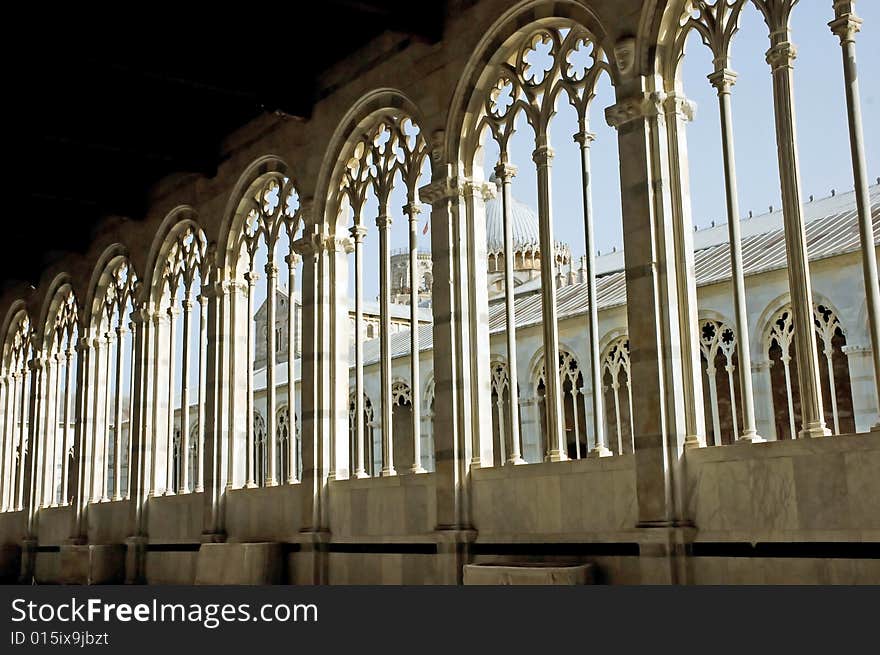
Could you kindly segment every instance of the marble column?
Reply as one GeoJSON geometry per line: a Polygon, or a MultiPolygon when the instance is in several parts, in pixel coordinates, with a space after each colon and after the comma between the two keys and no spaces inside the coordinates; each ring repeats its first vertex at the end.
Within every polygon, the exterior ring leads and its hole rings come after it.
{"type": "MultiPolygon", "coordinates": [[[[862,121],[860,96],[856,57],[855,35],[860,29],[862,21],[855,13],[855,0],[833,0],[835,19],[828,24],[832,32],[839,37],[842,53],[845,91],[854,182],[859,225],[862,264],[865,289],[874,380],[873,403],[876,408],[880,402],[880,282],[874,241],[866,157],[862,121]]],[[[872,429],[880,429],[880,422],[875,418],[872,429]]]]}
{"type": "MultiPolygon", "coordinates": [[[[197,472],[197,478],[195,482],[195,492],[204,492],[205,461],[204,454],[206,429],[205,431],[207,384],[207,323],[208,299],[203,288],[198,296],[199,310],[199,343],[198,398],[197,419],[198,423],[197,438],[197,453],[198,457],[197,472]]],[[[201,280],[202,285],[206,284],[206,280],[201,280]]]]}
{"type": "Polygon", "coordinates": [[[288,468],[287,483],[292,484],[298,482],[298,456],[295,435],[298,429],[299,423],[296,399],[296,374],[295,367],[297,343],[297,319],[295,294],[296,284],[296,269],[300,262],[301,257],[292,251],[286,256],[285,260],[288,265],[288,289],[289,293],[288,312],[288,332],[287,336],[288,346],[287,371],[288,383],[288,468]]]}
{"type": "Polygon", "coordinates": [[[203,462],[203,483],[202,542],[225,542],[225,502],[227,490],[232,481],[230,445],[233,439],[231,415],[234,398],[232,388],[235,346],[234,335],[235,324],[234,317],[235,281],[219,279],[220,273],[209,264],[206,268],[207,274],[202,281],[201,296],[206,299],[205,371],[206,383],[204,387],[204,438],[200,457],[203,462]]]}
{"type": "MultiPolygon", "coordinates": [[[[507,162],[507,152],[501,152],[501,161],[495,168],[495,173],[500,185],[502,208],[502,218],[504,238],[504,258],[506,353],[508,374],[508,382],[510,402],[507,403],[506,421],[500,422],[500,427],[506,423],[510,436],[510,456],[503,463],[517,465],[526,463],[521,454],[521,440],[518,410],[518,375],[516,341],[515,295],[514,272],[514,258],[515,254],[513,240],[511,183],[517,171],[516,167],[507,162]]],[[[505,431],[500,430],[500,442],[504,442],[506,438],[505,431]]],[[[499,391],[499,403],[503,396],[499,391]]]]}
{"type": "MultiPolygon", "coordinates": [[[[462,378],[455,388],[462,399],[468,398],[468,403],[461,405],[460,419],[470,437],[468,446],[471,468],[494,465],[494,458],[491,413],[491,371],[487,363],[490,359],[488,320],[488,287],[486,221],[485,202],[497,196],[498,188],[496,184],[462,179],[457,190],[460,198],[452,205],[465,219],[464,231],[453,228],[452,238],[467,238],[456,247],[455,272],[467,282],[463,287],[453,289],[453,300],[461,317],[462,329],[466,331],[457,342],[464,358],[459,367],[462,378]],[[468,348],[463,347],[465,342],[472,345],[468,348]]],[[[437,317],[437,303],[434,299],[432,310],[436,323],[437,317]]],[[[444,230],[442,238],[448,237],[444,230]]],[[[435,246],[432,241],[432,253],[435,246]]]]}
{"type": "MultiPolygon", "coordinates": [[[[475,400],[471,397],[474,381],[471,377],[471,355],[482,354],[488,359],[488,349],[474,354],[467,349],[472,335],[470,321],[477,322],[484,317],[472,314],[477,307],[469,302],[475,292],[467,275],[475,265],[468,250],[468,234],[472,228],[473,208],[462,207],[462,192],[456,179],[448,176],[440,154],[435,150],[433,182],[419,189],[419,196],[431,205],[431,245],[434,281],[433,288],[433,316],[435,401],[434,413],[435,486],[437,513],[437,529],[443,552],[441,579],[455,581],[461,574],[460,565],[463,550],[457,548],[468,540],[471,529],[469,466],[471,461],[473,429],[480,430],[479,438],[491,440],[491,415],[487,410],[482,417],[490,419],[488,435],[472,422],[476,417],[472,414],[475,400]]],[[[487,390],[484,403],[492,396],[487,390]]],[[[468,200],[474,200],[472,192],[468,200]]]]}
{"type": "Polygon", "coordinates": [[[380,405],[382,432],[382,457],[383,465],[381,473],[383,477],[396,475],[393,459],[392,410],[392,383],[390,337],[391,332],[390,311],[390,291],[391,287],[390,266],[390,233],[391,219],[387,212],[387,208],[380,208],[380,213],[376,220],[376,224],[379,231],[380,307],[380,356],[381,382],[380,405]]]}
{"type": "MultiPolygon", "coordinates": [[[[684,497],[681,458],[689,428],[684,396],[679,392],[685,383],[685,367],[689,366],[679,345],[683,333],[694,326],[682,324],[685,281],[680,281],[681,270],[677,260],[681,247],[680,225],[672,206],[669,170],[668,132],[662,94],[646,89],[651,80],[635,75],[633,62],[624,56],[634,45],[623,41],[619,46],[621,79],[616,88],[617,103],[606,110],[606,119],[617,131],[620,162],[623,230],[627,237],[625,256],[627,299],[627,324],[630,348],[629,394],[638,399],[638,404],[631,406],[632,440],[635,452],[635,472],[639,527],[671,528],[684,522],[684,497]]],[[[673,582],[678,574],[670,565],[674,558],[664,550],[663,565],[670,566],[663,579],[673,582]]]]}
{"type": "Polygon", "coordinates": [[[26,444],[21,490],[22,494],[21,508],[26,511],[26,526],[25,541],[35,539],[35,522],[39,501],[39,493],[38,486],[40,482],[39,463],[43,448],[40,443],[41,431],[39,417],[43,401],[44,363],[38,355],[28,363],[31,372],[30,379],[30,389],[27,410],[28,428],[25,436],[26,444]]]}
{"type": "MultiPolygon", "coordinates": [[[[165,495],[175,495],[176,491],[174,487],[174,464],[175,400],[175,390],[176,382],[175,378],[176,358],[176,331],[177,317],[180,311],[174,304],[174,293],[171,299],[172,304],[167,310],[169,331],[168,350],[169,363],[168,370],[167,411],[166,419],[167,423],[167,436],[165,473],[166,471],[165,495]]],[[[183,459],[182,453],[178,450],[178,459],[183,459]]]]}
{"type": "Polygon", "coordinates": [[[276,465],[277,440],[276,419],[276,386],[275,379],[276,357],[276,312],[278,267],[274,262],[274,245],[269,251],[268,261],[265,267],[267,278],[267,333],[266,337],[267,353],[266,378],[266,397],[267,407],[266,426],[267,472],[264,486],[275,486],[277,482],[276,465]]]}
{"type": "Polygon", "coordinates": [[[421,390],[419,360],[419,295],[420,269],[418,261],[418,218],[421,210],[419,204],[411,199],[403,208],[403,212],[408,216],[409,238],[410,317],[410,357],[411,393],[413,453],[413,462],[409,471],[416,474],[426,472],[421,463],[421,390]]]}
{"type": "Polygon", "coordinates": [[[7,512],[7,485],[9,476],[8,465],[11,460],[11,441],[10,437],[14,420],[12,409],[13,404],[10,399],[14,394],[14,374],[7,373],[0,377],[0,393],[3,397],[0,402],[3,412],[3,422],[0,428],[0,512],[7,512]]]}
{"type": "MultiPolygon", "coordinates": [[[[670,204],[673,240],[676,265],[676,294],[677,299],[682,380],[681,394],[683,402],[685,429],[684,448],[702,447],[705,443],[704,405],[699,343],[695,262],[687,152],[686,123],[692,121],[696,112],[696,105],[677,92],[669,92],[662,102],[662,121],[658,120],[658,130],[665,123],[669,185],[668,200],[670,204]]],[[[667,201],[663,198],[660,207],[667,201]]],[[[631,384],[627,388],[631,395],[631,384]]]]}
{"type": "Polygon", "coordinates": [[[73,446],[73,459],[71,473],[73,477],[71,482],[74,492],[71,502],[73,507],[69,537],[70,543],[79,543],[86,538],[85,513],[90,494],[89,487],[89,461],[92,455],[89,442],[91,432],[90,423],[90,390],[94,388],[94,378],[89,379],[89,372],[94,370],[91,365],[93,356],[87,329],[79,332],[86,335],[76,343],[77,353],[75,415],[73,446]]]}
{"type": "Polygon", "coordinates": [[[355,278],[355,324],[354,328],[355,336],[355,413],[354,422],[356,439],[355,443],[357,458],[355,477],[360,478],[370,477],[365,468],[365,447],[364,402],[364,373],[363,368],[364,362],[363,343],[364,339],[363,312],[363,244],[367,231],[365,227],[359,224],[359,210],[356,210],[355,216],[358,223],[350,229],[354,244],[355,278]]]}
{"type": "Polygon", "coordinates": [[[251,268],[245,275],[247,286],[246,322],[247,327],[246,374],[246,451],[245,455],[246,469],[245,475],[246,479],[245,487],[252,488],[258,486],[256,481],[254,420],[255,416],[254,393],[254,351],[256,337],[253,318],[255,307],[255,287],[260,276],[253,271],[253,265],[251,262],[251,268]]]}
{"type": "MultiPolygon", "coordinates": [[[[745,442],[760,442],[765,440],[758,433],[756,424],[749,335],[741,238],[740,216],[735,161],[731,103],[731,88],[736,79],[736,73],[729,68],[723,67],[715,70],[708,78],[717,91],[719,105],[728,229],[735,321],[736,344],[739,362],[738,371],[743,419],[743,430],[738,440],[745,442]]],[[[735,395],[735,387],[731,384],[731,400],[735,395]]],[[[736,422],[736,412],[734,411],[734,422],[736,422]]]]}
{"type": "Polygon", "coordinates": [[[116,364],[114,406],[114,433],[113,437],[114,451],[114,483],[113,500],[122,500],[121,487],[122,477],[121,473],[122,455],[122,381],[124,362],[124,338],[126,330],[123,326],[123,318],[120,314],[120,322],[116,329],[116,364]]]}
{"type": "Polygon", "coordinates": [[[585,255],[583,259],[586,271],[586,284],[588,312],[587,343],[589,354],[589,375],[594,393],[590,394],[591,406],[592,432],[595,446],[587,452],[587,457],[605,457],[613,454],[608,447],[603,427],[603,419],[604,411],[602,393],[595,393],[595,389],[601,389],[601,356],[599,350],[598,319],[598,300],[595,263],[596,246],[593,225],[590,146],[595,137],[595,133],[589,132],[585,121],[573,138],[579,145],[581,161],[582,191],[585,243],[585,255]]]}
{"type": "Polygon", "coordinates": [[[184,296],[180,306],[183,317],[181,381],[180,430],[178,467],[178,478],[177,493],[187,493],[191,490],[189,470],[189,445],[190,419],[189,415],[190,397],[190,390],[189,385],[191,356],[190,347],[191,319],[193,305],[191,287],[187,284],[184,290],[184,296]]]}
{"type": "MultiPolygon", "coordinates": [[[[772,72],[774,107],[785,235],[789,282],[793,316],[802,422],[799,437],[818,437],[830,435],[824,419],[815,330],[813,328],[812,295],[801,194],[793,88],[793,62],[796,56],[795,46],[789,41],[790,33],[787,12],[768,17],[771,42],[766,58],[772,72]]],[[[792,0],[777,0],[774,4],[781,6],[789,4],[792,0]]]]}
{"type": "Polygon", "coordinates": [[[541,252],[541,279],[542,322],[546,391],[545,398],[547,430],[547,437],[549,445],[548,457],[550,461],[563,461],[567,459],[563,422],[561,388],[558,362],[559,344],[556,287],[553,283],[555,264],[555,244],[553,228],[550,174],[553,152],[548,143],[547,134],[537,137],[533,158],[537,168],[539,233],[541,252]]]}
{"type": "Polygon", "coordinates": [[[129,499],[129,527],[126,542],[126,583],[141,583],[145,581],[147,530],[146,516],[148,507],[150,470],[150,443],[151,435],[144,421],[149,411],[146,399],[146,374],[149,368],[147,332],[150,325],[150,311],[136,308],[130,315],[131,323],[130,406],[128,427],[129,454],[127,495],[129,499]]]}

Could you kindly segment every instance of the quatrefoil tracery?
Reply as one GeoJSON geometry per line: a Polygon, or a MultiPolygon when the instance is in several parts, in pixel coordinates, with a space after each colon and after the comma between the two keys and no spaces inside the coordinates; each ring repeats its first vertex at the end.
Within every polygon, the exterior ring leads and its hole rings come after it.
{"type": "Polygon", "coordinates": [[[502,153],[506,153],[509,140],[514,131],[514,124],[521,112],[532,127],[536,135],[546,135],[559,95],[564,94],[577,113],[580,131],[586,130],[590,105],[600,73],[608,68],[603,52],[588,32],[579,26],[571,24],[565,27],[553,28],[542,27],[533,31],[521,40],[510,59],[497,65],[493,80],[483,100],[483,113],[473,134],[480,135],[488,128],[502,153]]]}

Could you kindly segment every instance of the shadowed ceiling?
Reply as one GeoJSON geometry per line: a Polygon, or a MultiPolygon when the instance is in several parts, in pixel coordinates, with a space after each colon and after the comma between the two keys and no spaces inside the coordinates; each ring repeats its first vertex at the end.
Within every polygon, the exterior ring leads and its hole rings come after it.
{"type": "Polygon", "coordinates": [[[207,14],[186,17],[157,9],[102,14],[99,22],[81,14],[32,17],[6,29],[22,37],[13,48],[7,43],[8,90],[14,92],[6,100],[13,116],[7,124],[13,149],[6,158],[16,173],[7,203],[9,233],[15,235],[0,260],[0,281],[4,286],[19,281],[37,284],[41,271],[65,251],[84,252],[102,218],[113,214],[140,221],[147,211],[150,190],[161,179],[176,172],[213,176],[222,160],[221,144],[227,135],[268,111],[308,118],[319,95],[319,75],[387,30],[411,39],[432,42],[441,39],[446,2],[431,0],[322,0],[314,3],[294,2],[239,8],[225,15],[218,4],[207,14]]]}

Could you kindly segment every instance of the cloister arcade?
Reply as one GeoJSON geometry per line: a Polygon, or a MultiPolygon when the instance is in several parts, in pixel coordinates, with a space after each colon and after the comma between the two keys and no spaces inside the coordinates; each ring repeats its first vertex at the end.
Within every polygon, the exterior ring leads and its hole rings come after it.
{"type": "MultiPolygon", "coordinates": [[[[735,573],[711,575],[691,562],[702,541],[771,539],[785,527],[787,542],[816,539],[808,530],[835,529],[835,540],[877,541],[878,519],[863,504],[833,525],[761,524],[760,508],[717,528],[705,484],[728,463],[830,449],[867,478],[880,453],[877,440],[880,310],[876,256],[878,192],[867,180],[855,64],[857,19],[852,2],[828,0],[828,20],[842,50],[855,190],[808,210],[800,189],[790,21],[796,0],[627,0],[628,12],[605,0],[481,2],[450,18],[444,42],[390,54],[367,74],[332,91],[310,121],[281,123],[258,138],[237,140],[217,178],[160,189],[148,217],[134,230],[110,226],[96,237],[91,251],[56,264],[32,293],[14,289],[2,296],[0,538],[20,550],[20,579],[66,580],[62,555],[87,545],[115,548],[127,582],[193,581],[213,566],[240,566],[232,549],[222,565],[197,563],[208,545],[288,544],[278,552],[294,582],[461,581],[462,564],[517,556],[554,560],[547,543],[606,544],[585,554],[601,564],[609,581],[739,581],[735,573]],[[745,5],[757,7],[766,23],[782,209],[750,222],[740,220],[730,98],[735,91],[730,49],[745,5]],[[715,68],[706,72],[718,95],[727,225],[709,235],[695,230],[691,213],[686,132],[694,112],[679,72],[692,32],[710,49],[715,68]],[[622,251],[596,255],[592,152],[601,121],[616,135],[622,251]],[[391,257],[396,246],[409,252],[409,330],[392,330],[391,257]],[[518,243],[511,212],[516,187],[534,182],[538,243],[518,243]],[[562,138],[577,156],[579,187],[554,188],[554,149],[562,138]],[[603,523],[584,507],[568,529],[566,490],[583,488],[614,516],[603,523]],[[353,574],[362,545],[402,560],[394,573],[353,574]],[[419,320],[425,291],[417,261],[428,233],[431,256],[431,323],[419,320]],[[487,253],[488,202],[500,202],[504,250],[487,253]],[[581,270],[557,234],[574,223],[580,232],[581,270]],[[364,302],[376,290],[381,325],[375,340],[366,328],[364,302]],[[573,133],[555,130],[564,111],[573,122],[573,133]],[[614,94],[611,107],[594,103],[599,93],[614,94]],[[265,306],[267,330],[253,319],[265,306]],[[638,574],[620,563],[634,556],[638,574]]],[[[859,494],[877,492],[877,481],[859,481],[859,494]]]]}

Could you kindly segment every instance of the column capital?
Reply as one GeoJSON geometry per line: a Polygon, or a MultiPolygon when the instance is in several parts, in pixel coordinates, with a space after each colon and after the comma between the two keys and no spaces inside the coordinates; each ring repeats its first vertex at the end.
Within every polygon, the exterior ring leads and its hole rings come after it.
{"type": "Polygon", "coordinates": [[[301,255],[300,255],[293,251],[286,255],[284,259],[287,264],[292,267],[299,265],[302,259],[301,255]]]}
{"type": "Polygon", "coordinates": [[[177,306],[172,304],[167,308],[166,312],[169,318],[174,318],[180,314],[180,310],[177,306]]]}
{"type": "Polygon", "coordinates": [[[36,371],[40,370],[44,367],[45,363],[42,357],[37,356],[27,362],[27,366],[30,371],[36,371]]]}
{"type": "Polygon", "coordinates": [[[291,246],[295,253],[299,254],[304,258],[316,258],[321,251],[323,242],[325,235],[317,231],[309,233],[304,232],[304,236],[292,243],[291,246]]]}
{"type": "Polygon", "coordinates": [[[797,55],[797,48],[788,40],[778,42],[769,48],[766,53],[766,60],[774,73],[785,68],[793,69],[793,62],[797,55]]]}
{"type": "Polygon", "coordinates": [[[381,230],[385,229],[389,229],[392,224],[392,220],[390,216],[386,214],[379,214],[376,219],[376,226],[381,230]]]}
{"type": "Polygon", "coordinates": [[[624,125],[636,120],[659,115],[662,111],[663,94],[656,92],[642,92],[642,93],[619,101],[605,110],[606,121],[609,126],[619,129],[624,125]]]}
{"type": "Polygon", "coordinates": [[[463,180],[459,189],[460,196],[464,198],[471,197],[478,197],[485,202],[497,197],[498,186],[494,183],[484,182],[475,182],[468,179],[463,180]]]}
{"type": "Polygon", "coordinates": [[[254,287],[260,278],[260,274],[254,271],[250,270],[244,274],[245,281],[248,283],[248,287],[254,287]]]}
{"type": "Polygon", "coordinates": [[[718,93],[718,95],[729,93],[731,88],[736,82],[737,75],[735,69],[724,67],[716,69],[705,77],[718,93]]]}
{"type": "Polygon", "coordinates": [[[505,162],[499,162],[494,168],[494,172],[498,179],[502,184],[508,182],[518,174],[518,166],[505,162]]]}
{"type": "Polygon", "coordinates": [[[689,99],[683,94],[675,92],[671,92],[666,95],[662,102],[663,109],[666,115],[676,115],[687,121],[693,121],[696,115],[697,105],[695,102],[689,99]]]}
{"type": "Polygon", "coordinates": [[[860,17],[855,14],[853,3],[848,1],[842,2],[835,2],[834,6],[836,18],[828,23],[831,32],[839,38],[842,45],[848,43],[855,42],[855,35],[860,32],[863,21],[860,17]]]}
{"type": "Polygon", "coordinates": [[[403,213],[408,216],[411,223],[414,223],[418,221],[418,216],[421,212],[421,207],[419,202],[415,201],[408,201],[402,208],[403,213]]]}
{"type": "Polygon", "coordinates": [[[325,238],[322,244],[323,248],[329,253],[351,253],[354,249],[354,243],[350,237],[332,235],[325,238]]]}
{"type": "Polygon", "coordinates": [[[591,144],[596,138],[596,134],[590,131],[585,128],[581,128],[577,133],[573,135],[573,140],[577,143],[583,147],[589,148],[591,144]]]}
{"type": "Polygon", "coordinates": [[[532,159],[538,166],[547,165],[551,163],[555,153],[551,146],[545,144],[537,146],[533,152],[532,159]]]}
{"type": "Polygon", "coordinates": [[[353,226],[348,230],[355,244],[362,243],[363,242],[368,231],[367,228],[362,225],[358,224],[353,226]]]}
{"type": "Polygon", "coordinates": [[[433,204],[446,200],[458,197],[461,193],[461,181],[456,177],[444,177],[419,188],[419,195],[426,203],[433,204]]]}
{"type": "Polygon", "coordinates": [[[267,276],[267,279],[276,278],[279,270],[277,264],[274,263],[274,257],[272,262],[270,261],[265,265],[264,270],[267,276]]]}

